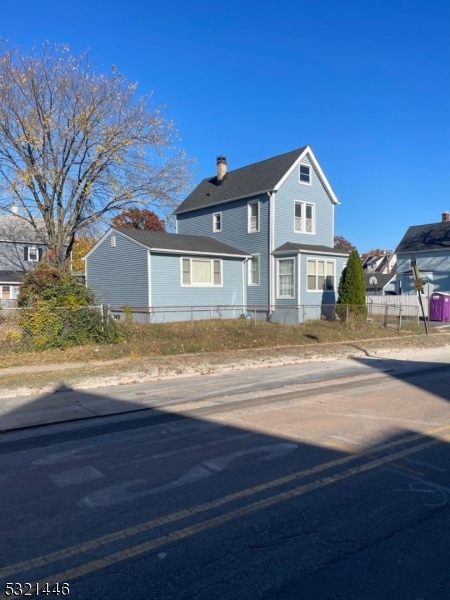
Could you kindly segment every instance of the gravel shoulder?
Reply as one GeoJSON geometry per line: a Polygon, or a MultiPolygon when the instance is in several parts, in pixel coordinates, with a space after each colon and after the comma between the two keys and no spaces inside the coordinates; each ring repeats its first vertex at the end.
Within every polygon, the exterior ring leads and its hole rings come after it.
{"type": "Polygon", "coordinates": [[[361,356],[376,356],[378,352],[389,353],[407,349],[416,350],[450,346],[450,335],[445,333],[435,333],[429,336],[424,335],[317,344],[223,352],[216,352],[145,358],[129,358],[110,361],[93,361],[22,367],[0,369],[0,397],[21,396],[52,392],[56,390],[80,389],[92,389],[98,387],[146,382],[192,375],[205,375],[220,372],[300,363],[310,361],[320,361],[361,356]]]}

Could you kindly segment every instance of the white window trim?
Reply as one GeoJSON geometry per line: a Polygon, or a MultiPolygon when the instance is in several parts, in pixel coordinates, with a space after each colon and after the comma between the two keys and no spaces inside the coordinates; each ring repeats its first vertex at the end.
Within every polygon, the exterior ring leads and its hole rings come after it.
{"type": "MultiPolygon", "coordinates": [[[[335,292],[337,291],[336,280],[336,260],[330,259],[313,258],[307,257],[306,262],[306,293],[312,293],[335,292]],[[328,262],[333,263],[333,272],[334,286],[332,290],[322,289],[316,289],[312,290],[308,289],[308,263],[311,262],[323,262],[327,263],[328,262]]],[[[318,270],[316,267],[316,284],[317,286],[318,270]]],[[[326,280],[326,273],[325,278],[326,280]]]]}
{"type": "Polygon", "coordinates": [[[28,258],[27,262],[31,262],[34,263],[39,262],[39,247],[35,245],[29,245],[27,246],[28,252],[28,258]],[[32,250],[36,257],[35,259],[30,258],[32,250]]]}
{"type": "Polygon", "coordinates": [[[283,258],[277,259],[276,276],[276,283],[277,299],[295,299],[295,258],[293,257],[291,258],[283,258]],[[279,284],[279,263],[282,261],[291,261],[293,264],[293,295],[291,296],[282,296],[280,295],[279,284]]]}
{"type": "Polygon", "coordinates": [[[316,231],[316,208],[315,203],[309,202],[302,200],[294,200],[294,233],[300,233],[308,235],[315,235],[316,231]],[[296,204],[302,204],[302,214],[305,214],[304,220],[302,217],[302,221],[306,224],[306,206],[308,205],[312,207],[312,231],[310,232],[303,230],[297,230],[295,225],[296,223],[295,208],[296,204]]]}
{"type": "Polygon", "coordinates": [[[217,213],[213,213],[213,232],[221,232],[222,230],[222,212],[215,212],[217,213]],[[220,215],[220,228],[217,228],[216,225],[216,216],[219,215],[220,215]]]}
{"type": "Polygon", "coordinates": [[[312,166],[306,163],[299,163],[298,168],[298,179],[300,184],[312,186],[312,166]],[[309,168],[309,182],[301,181],[300,176],[300,170],[301,166],[305,166],[309,168]]]}
{"type": "Polygon", "coordinates": [[[111,235],[110,238],[110,246],[112,247],[116,247],[116,237],[115,235],[111,235]]]}
{"type": "Polygon", "coordinates": [[[180,283],[181,287],[188,288],[218,288],[223,287],[223,259],[213,258],[209,259],[209,258],[198,257],[180,256],[180,283]],[[190,272],[192,275],[192,261],[199,261],[203,262],[208,261],[211,263],[211,276],[212,284],[192,284],[194,283],[187,284],[183,283],[183,260],[185,259],[190,261],[190,272]],[[214,284],[214,261],[220,261],[220,275],[221,280],[220,284],[214,284]]]}
{"type": "Polygon", "coordinates": [[[251,286],[256,286],[254,287],[260,286],[260,277],[261,272],[260,263],[260,253],[252,253],[251,256],[257,256],[258,258],[258,281],[259,283],[251,283],[251,259],[248,260],[248,285],[251,286]]]}
{"type": "Polygon", "coordinates": [[[256,233],[260,232],[261,223],[260,218],[261,220],[260,202],[259,199],[258,201],[249,202],[247,205],[248,228],[248,234],[256,233]],[[251,208],[249,208],[253,205],[257,205],[258,207],[258,227],[256,230],[252,230],[251,227],[251,208]]]}

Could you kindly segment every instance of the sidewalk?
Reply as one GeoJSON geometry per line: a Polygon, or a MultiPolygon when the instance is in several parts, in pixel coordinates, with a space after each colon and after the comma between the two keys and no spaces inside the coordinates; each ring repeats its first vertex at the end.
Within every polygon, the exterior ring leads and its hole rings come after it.
{"type": "MultiPolygon", "coordinates": [[[[81,420],[154,409],[181,413],[201,407],[235,402],[257,396],[300,391],[310,387],[326,385],[337,379],[361,377],[387,377],[429,369],[440,370],[450,368],[450,346],[440,348],[433,348],[418,350],[380,351],[375,355],[350,358],[306,360],[298,364],[248,369],[239,371],[228,371],[207,375],[184,376],[179,378],[116,386],[100,387],[93,390],[73,390],[61,385],[51,393],[0,399],[0,432],[22,429],[44,425],[81,420]]],[[[36,372],[36,367],[16,367],[13,372],[36,372]]],[[[60,369],[77,368],[80,363],[58,365],[60,369]]],[[[55,369],[55,365],[39,367],[39,370],[55,369]]]]}

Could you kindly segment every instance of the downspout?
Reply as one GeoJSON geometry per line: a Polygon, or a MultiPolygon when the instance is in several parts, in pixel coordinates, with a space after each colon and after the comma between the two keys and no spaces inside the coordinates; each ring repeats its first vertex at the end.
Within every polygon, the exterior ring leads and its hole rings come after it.
{"type": "Polygon", "coordinates": [[[148,252],[147,256],[148,280],[148,303],[149,313],[152,305],[152,290],[151,269],[151,253],[149,249],[148,252]]]}
{"type": "Polygon", "coordinates": [[[245,273],[249,259],[247,258],[246,257],[242,263],[242,299],[243,313],[247,313],[247,287],[245,273]]]}
{"type": "Polygon", "coordinates": [[[268,257],[269,265],[269,314],[271,314],[274,309],[275,302],[274,259],[272,253],[274,250],[274,239],[275,211],[274,192],[267,192],[269,199],[269,253],[268,257]]]}

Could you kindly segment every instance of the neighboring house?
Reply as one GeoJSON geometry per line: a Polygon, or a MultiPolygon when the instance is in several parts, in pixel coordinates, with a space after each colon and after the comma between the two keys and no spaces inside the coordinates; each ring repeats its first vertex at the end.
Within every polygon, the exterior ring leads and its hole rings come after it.
{"type": "Polygon", "coordinates": [[[388,274],[395,273],[396,269],[397,258],[395,253],[386,252],[382,254],[369,254],[365,256],[362,262],[363,271],[367,273],[375,273],[388,274]]]}
{"type": "Polygon", "coordinates": [[[25,221],[15,214],[0,216],[0,301],[3,306],[8,306],[13,304],[17,298],[21,277],[26,271],[33,269],[45,252],[47,248],[45,241],[45,232],[38,233],[25,221]]]}
{"type": "Polygon", "coordinates": [[[396,295],[396,274],[392,273],[388,274],[375,272],[364,272],[364,276],[366,292],[366,295],[373,296],[396,295]]]}
{"type": "Polygon", "coordinates": [[[8,308],[16,306],[21,282],[21,274],[11,271],[6,271],[0,270],[0,308],[8,308]]]}
{"type": "Polygon", "coordinates": [[[225,311],[226,316],[238,317],[247,303],[246,263],[250,256],[241,250],[207,236],[191,235],[180,235],[161,232],[111,227],[85,257],[86,271],[86,283],[94,292],[99,301],[117,309],[118,316],[125,314],[121,307],[125,305],[141,308],[149,320],[148,314],[155,314],[155,320],[183,320],[210,316],[210,307],[236,307],[225,311]],[[180,308],[188,306],[206,307],[203,311],[190,312],[180,308]],[[161,312],[162,307],[171,307],[173,309],[161,312]]]}
{"type": "Polygon", "coordinates": [[[410,226],[396,250],[397,256],[397,294],[416,294],[411,267],[415,260],[419,269],[426,297],[430,297],[433,292],[450,293],[450,216],[449,212],[443,212],[441,222],[422,225],[410,226]]]}
{"type": "Polygon", "coordinates": [[[304,147],[227,173],[227,162],[224,156],[217,157],[217,176],[204,179],[175,211],[178,234],[202,234],[241,249],[250,254],[247,271],[247,303],[250,308],[259,306],[263,316],[294,323],[328,313],[326,306],[335,304],[337,286],[349,253],[334,249],[334,210],[338,200],[310,147],[304,147]]]}

